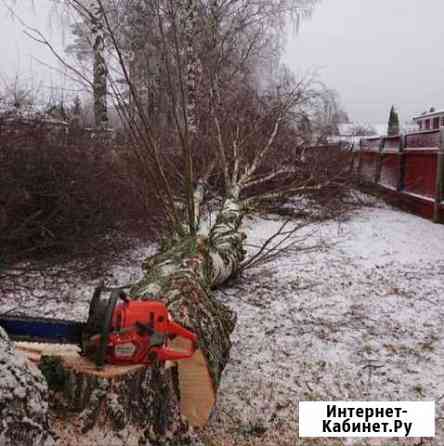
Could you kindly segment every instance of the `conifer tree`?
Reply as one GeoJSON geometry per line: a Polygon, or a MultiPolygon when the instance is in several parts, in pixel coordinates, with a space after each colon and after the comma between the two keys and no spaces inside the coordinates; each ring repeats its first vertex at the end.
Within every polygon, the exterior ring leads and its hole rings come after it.
{"type": "Polygon", "coordinates": [[[399,118],[398,114],[395,109],[392,105],[390,112],[388,124],[388,136],[394,136],[399,135],[400,131],[399,118]]]}

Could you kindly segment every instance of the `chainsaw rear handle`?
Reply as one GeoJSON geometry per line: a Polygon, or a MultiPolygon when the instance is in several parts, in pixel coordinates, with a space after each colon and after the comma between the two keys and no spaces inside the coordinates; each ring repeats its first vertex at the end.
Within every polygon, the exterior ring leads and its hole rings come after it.
{"type": "Polygon", "coordinates": [[[104,280],[101,280],[95,288],[93,292],[92,301],[91,299],[89,310],[89,315],[95,314],[95,312],[100,301],[102,292],[109,292],[111,293],[116,292],[120,292],[119,297],[124,300],[127,300],[127,297],[123,290],[129,288],[130,285],[123,286],[110,288],[105,286],[104,280]]]}

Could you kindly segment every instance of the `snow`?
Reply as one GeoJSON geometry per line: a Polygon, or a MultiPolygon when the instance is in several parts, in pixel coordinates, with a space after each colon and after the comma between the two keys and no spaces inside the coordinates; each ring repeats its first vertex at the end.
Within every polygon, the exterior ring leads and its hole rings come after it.
{"type": "MultiPolygon", "coordinates": [[[[78,272],[69,272],[79,270],[78,262],[66,265],[60,270],[55,267],[51,270],[45,270],[45,277],[39,272],[32,272],[24,277],[18,291],[14,290],[0,294],[0,312],[7,312],[13,314],[19,312],[34,316],[40,316],[60,318],[79,321],[87,321],[89,305],[94,289],[103,278],[107,286],[122,286],[133,283],[142,278],[143,274],[141,267],[142,263],[146,257],[156,252],[157,244],[132,248],[126,252],[122,252],[119,261],[110,267],[105,277],[98,277],[85,281],[78,276],[78,272]]],[[[25,264],[18,267],[25,269],[30,265],[25,264]]]]}
{"type": "MultiPolygon", "coordinates": [[[[444,225],[436,225],[427,220],[383,206],[357,210],[346,221],[312,224],[302,229],[299,235],[302,247],[320,245],[317,249],[310,251],[295,250],[268,264],[247,270],[241,278],[216,292],[216,296],[238,312],[238,321],[232,339],[231,359],[224,373],[216,407],[209,426],[204,433],[224,445],[308,445],[297,437],[297,402],[304,400],[435,400],[437,409],[437,438],[424,444],[444,445],[442,421],[444,414],[444,342],[442,331],[444,316],[444,225]]],[[[41,288],[25,299],[30,313],[77,319],[85,317],[95,280],[78,286],[68,301],[41,288]]],[[[141,277],[140,266],[144,257],[155,250],[155,246],[144,246],[122,255],[122,261],[110,270],[108,284],[125,284],[141,277]]],[[[275,217],[245,218],[244,227],[249,247],[260,244],[282,225],[282,219],[275,217]]],[[[324,441],[310,445],[349,445],[380,444],[363,440],[336,442],[324,441]]],[[[16,295],[12,306],[12,296],[0,296],[0,308],[6,310],[21,303],[16,295]]]]}
{"type": "Polygon", "coordinates": [[[46,382],[38,368],[31,366],[21,353],[16,353],[12,344],[7,337],[5,332],[0,327],[0,444],[5,446],[19,444],[30,444],[32,439],[37,444],[44,446],[54,446],[55,444],[52,434],[47,431],[48,406],[47,401],[48,396],[46,382]]]}
{"type": "MultiPolygon", "coordinates": [[[[444,312],[444,227],[399,211],[383,208],[360,210],[347,222],[322,224],[315,228],[318,237],[331,245],[316,252],[293,253],[257,270],[251,270],[243,280],[218,295],[240,314],[233,340],[232,358],[225,372],[213,424],[215,432],[226,430],[228,425],[238,424],[251,434],[252,426],[260,426],[269,434],[284,427],[294,445],[297,437],[297,402],[303,400],[436,400],[438,417],[442,417],[444,406],[444,341],[442,335],[444,312]]],[[[257,244],[278,227],[279,221],[257,220],[248,229],[248,242],[257,244]]],[[[444,436],[438,419],[438,436],[433,444],[443,444],[444,436]]],[[[267,444],[263,437],[256,444],[267,444]]]]}

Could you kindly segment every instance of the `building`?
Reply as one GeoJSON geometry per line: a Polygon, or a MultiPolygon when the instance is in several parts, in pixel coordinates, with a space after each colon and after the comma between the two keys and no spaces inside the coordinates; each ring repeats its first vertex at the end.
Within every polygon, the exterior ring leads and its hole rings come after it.
{"type": "Polygon", "coordinates": [[[420,115],[414,117],[413,120],[418,126],[420,130],[424,131],[429,130],[436,130],[444,127],[444,110],[440,110],[436,111],[432,108],[429,112],[425,112],[420,115]]]}
{"type": "Polygon", "coordinates": [[[359,143],[361,139],[371,136],[385,136],[387,128],[385,124],[361,123],[352,122],[350,123],[344,123],[338,124],[338,134],[328,138],[328,143],[340,143],[357,150],[359,147],[359,143]]]}

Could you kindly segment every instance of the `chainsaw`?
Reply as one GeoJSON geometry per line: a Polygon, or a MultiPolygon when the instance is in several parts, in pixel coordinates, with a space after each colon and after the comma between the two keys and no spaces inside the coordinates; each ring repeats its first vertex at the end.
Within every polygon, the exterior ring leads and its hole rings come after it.
{"type": "Polygon", "coordinates": [[[107,289],[102,283],[94,291],[90,305],[87,323],[57,319],[7,315],[0,315],[0,325],[7,333],[12,340],[45,343],[55,343],[76,344],[81,347],[81,354],[93,360],[99,370],[106,364],[121,365],[152,364],[169,360],[175,361],[192,357],[197,347],[197,339],[196,335],[171,319],[167,308],[161,301],[137,300],[129,299],[123,288],[107,289]],[[190,347],[186,350],[175,350],[168,345],[170,340],[180,336],[190,341],[190,347]],[[111,291],[107,299],[103,298],[103,291],[111,291]]]}

